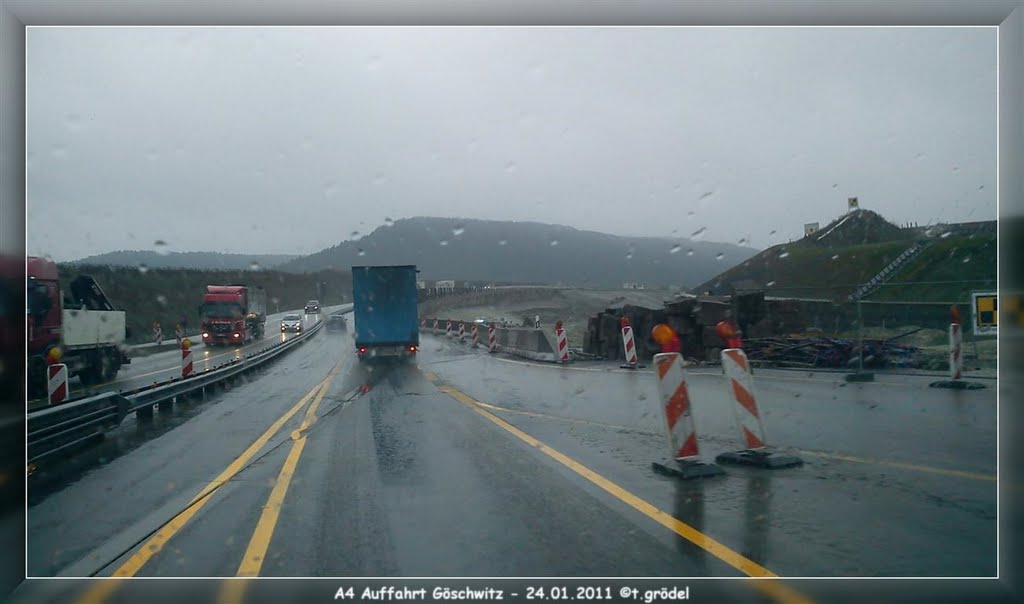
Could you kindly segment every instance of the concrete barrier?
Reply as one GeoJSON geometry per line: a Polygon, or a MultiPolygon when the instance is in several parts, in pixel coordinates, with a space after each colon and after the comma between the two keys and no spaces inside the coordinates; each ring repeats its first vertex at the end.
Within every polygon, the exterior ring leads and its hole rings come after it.
{"type": "Polygon", "coordinates": [[[554,335],[542,329],[528,328],[496,328],[495,335],[499,351],[526,358],[549,362],[558,362],[557,349],[557,344],[554,340],[554,335]]]}
{"type": "MultiPolygon", "coordinates": [[[[549,330],[532,328],[505,328],[488,326],[488,352],[502,352],[534,360],[558,363],[559,359],[557,335],[549,330]]],[[[436,325],[440,323],[445,325],[445,335],[450,338],[458,337],[458,341],[464,341],[465,335],[465,321],[454,319],[440,319],[427,317],[424,325],[436,325]],[[452,328],[457,325],[459,329],[456,335],[452,328]]],[[[475,322],[469,322],[472,326],[470,331],[474,334],[473,341],[478,343],[478,328],[475,322]]]]}

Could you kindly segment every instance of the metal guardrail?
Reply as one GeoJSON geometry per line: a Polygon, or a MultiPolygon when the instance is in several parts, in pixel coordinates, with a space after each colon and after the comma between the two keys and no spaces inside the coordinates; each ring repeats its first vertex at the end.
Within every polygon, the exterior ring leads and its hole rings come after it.
{"type": "Polygon", "coordinates": [[[126,392],[108,392],[27,414],[28,462],[35,463],[45,458],[81,445],[119,426],[129,413],[149,409],[156,405],[173,401],[178,398],[206,388],[264,364],[305,341],[319,331],[326,324],[322,321],[300,336],[278,343],[186,378],[179,378],[126,392]]]}

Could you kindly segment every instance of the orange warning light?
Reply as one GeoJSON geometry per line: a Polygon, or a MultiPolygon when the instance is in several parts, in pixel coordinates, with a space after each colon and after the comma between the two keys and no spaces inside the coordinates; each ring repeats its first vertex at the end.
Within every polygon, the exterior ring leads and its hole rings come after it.
{"type": "Polygon", "coordinates": [[[48,364],[55,364],[59,362],[62,354],[59,348],[53,347],[48,351],[47,356],[47,360],[48,364]]]}
{"type": "Polygon", "coordinates": [[[665,323],[661,323],[653,326],[651,333],[654,340],[660,344],[665,344],[671,341],[676,335],[672,327],[665,323]]]}
{"type": "Polygon", "coordinates": [[[186,338],[182,341],[181,347],[182,345],[182,349],[186,350],[190,349],[192,343],[191,343],[190,339],[186,338]]]}

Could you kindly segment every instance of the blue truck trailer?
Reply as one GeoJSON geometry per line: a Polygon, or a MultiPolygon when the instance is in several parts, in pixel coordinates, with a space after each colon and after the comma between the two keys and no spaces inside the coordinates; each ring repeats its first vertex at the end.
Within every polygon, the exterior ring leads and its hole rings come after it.
{"type": "Polygon", "coordinates": [[[373,359],[394,359],[406,361],[414,358],[419,347],[417,270],[414,265],[394,266],[352,266],[354,325],[354,337],[357,355],[361,362],[373,359]]]}

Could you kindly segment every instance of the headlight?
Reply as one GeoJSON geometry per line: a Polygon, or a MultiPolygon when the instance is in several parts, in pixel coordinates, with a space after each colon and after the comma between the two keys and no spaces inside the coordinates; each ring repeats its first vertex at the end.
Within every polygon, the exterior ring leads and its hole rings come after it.
{"type": "Polygon", "coordinates": [[[205,338],[209,337],[209,333],[207,332],[203,332],[202,335],[203,338],[205,338]]]}
{"type": "Polygon", "coordinates": [[[240,335],[239,333],[235,333],[234,332],[233,337],[237,338],[241,336],[240,335]]]}

